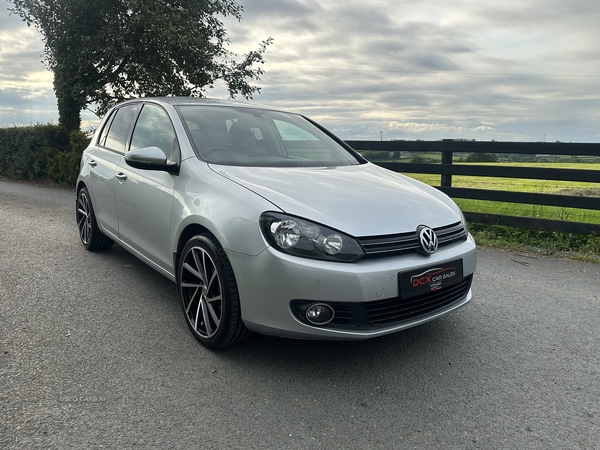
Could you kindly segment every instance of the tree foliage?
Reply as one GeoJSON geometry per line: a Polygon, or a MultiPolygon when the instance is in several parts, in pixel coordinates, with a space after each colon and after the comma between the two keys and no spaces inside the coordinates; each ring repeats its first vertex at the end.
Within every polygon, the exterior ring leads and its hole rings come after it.
{"type": "Polygon", "coordinates": [[[466,162],[497,162],[498,158],[496,154],[490,153],[472,153],[466,158],[466,162]]]}
{"type": "Polygon", "coordinates": [[[379,161],[389,159],[389,152],[385,151],[369,150],[365,151],[362,151],[361,153],[363,157],[371,161],[379,161]]]}
{"type": "Polygon", "coordinates": [[[410,163],[421,164],[431,164],[436,162],[436,160],[432,158],[431,158],[418,155],[416,156],[415,156],[411,159],[410,163]]]}
{"type": "Polygon", "coordinates": [[[229,16],[241,20],[242,7],[233,0],[10,0],[14,5],[11,11],[19,14],[28,25],[32,24],[42,33],[45,45],[44,58],[47,65],[54,74],[54,88],[57,98],[60,124],[71,130],[80,128],[80,111],[90,104],[97,105],[99,113],[103,113],[116,102],[134,97],[175,95],[186,96],[204,96],[206,90],[220,80],[226,84],[231,97],[238,95],[250,98],[261,89],[249,83],[259,79],[263,72],[260,67],[266,47],[271,43],[271,37],[262,42],[257,49],[239,57],[227,49],[229,42],[224,25],[219,18],[229,16]]]}

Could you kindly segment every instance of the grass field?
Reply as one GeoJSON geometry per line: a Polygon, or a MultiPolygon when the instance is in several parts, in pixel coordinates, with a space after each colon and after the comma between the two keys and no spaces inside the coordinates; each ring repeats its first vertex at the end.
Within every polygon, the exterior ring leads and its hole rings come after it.
{"type": "MultiPolygon", "coordinates": [[[[480,245],[530,252],[564,256],[585,261],[600,263],[600,237],[568,234],[473,223],[469,225],[472,234],[480,245]]],[[[452,186],[459,187],[507,191],[573,195],[600,196],[600,163],[548,163],[500,162],[498,163],[476,163],[494,166],[561,168],[599,170],[598,183],[591,183],[505,178],[456,176],[452,176],[452,186]]],[[[454,199],[463,211],[495,213],[500,214],[600,224],[600,211],[546,206],[461,199],[454,199]]],[[[406,173],[404,174],[433,186],[440,185],[440,175],[406,173]]]]}
{"type": "MultiPolygon", "coordinates": [[[[468,176],[460,176],[456,175],[452,177],[452,187],[458,187],[523,192],[592,196],[600,197],[600,164],[562,163],[501,163],[477,163],[481,165],[496,166],[560,168],[598,170],[599,182],[594,183],[524,179],[468,176]]],[[[496,213],[500,214],[561,220],[566,220],[600,224],[600,211],[537,205],[531,205],[463,199],[454,199],[464,211],[496,213]]],[[[440,175],[404,173],[406,175],[430,185],[440,185],[440,175]]]]}

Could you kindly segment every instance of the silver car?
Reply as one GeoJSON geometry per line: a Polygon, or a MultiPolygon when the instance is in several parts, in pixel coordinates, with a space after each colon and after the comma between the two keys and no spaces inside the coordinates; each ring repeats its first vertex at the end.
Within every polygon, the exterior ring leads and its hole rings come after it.
{"type": "Polygon", "coordinates": [[[184,316],[194,336],[206,347],[223,348],[246,340],[253,332],[296,338],[340,340],[359,340],[385,335],[435,319],[471,301],[471,284],[476,265],[476,246],[459,208],[446,195],[431,187],[368,162],[362,156],[318,124],[300,115],[245,103],[182,98],[147,98],[120,103],[107,114],[83,155],[77,185],[76,216],[81,241],[87,250],[103,250],[116,243],[177,284],[184,316]]]}

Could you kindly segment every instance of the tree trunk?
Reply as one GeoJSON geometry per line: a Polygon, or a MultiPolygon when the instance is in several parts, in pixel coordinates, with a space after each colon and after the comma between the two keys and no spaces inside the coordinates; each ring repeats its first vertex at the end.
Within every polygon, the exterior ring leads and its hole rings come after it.
{"type": "Polygon", "coordinates": [[[68,134],[72,131],[80,129],[81,123],[81,118],[80,113],[83,108],[81,103],[81,99],[75,96],[76,90],[74,86],[75,82],[73,75],[69,70],[57,65],[54,69],[54,90],[57,98],[57,102],[59,117],[59,124],[65,128],[68,134]]]}

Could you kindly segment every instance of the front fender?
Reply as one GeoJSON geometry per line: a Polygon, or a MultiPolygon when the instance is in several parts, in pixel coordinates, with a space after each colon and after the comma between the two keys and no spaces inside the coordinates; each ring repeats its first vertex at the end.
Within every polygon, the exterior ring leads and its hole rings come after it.
{"type": "Polygon", "coordinates": [[[214,172],[205,163],[193,158],[183,162],[174,199],[172,212],[173,224],[173,250],[175,254],[178,250],[180,238],[185,229],[191,226],[200,226],[214,235],[224,250],[251,256],[259,255],[267,246],[262,236],[259,225],[260,214],[268,210],[279,210],[272,203],[244,187],[214,172]]]}

